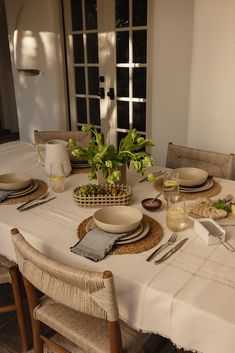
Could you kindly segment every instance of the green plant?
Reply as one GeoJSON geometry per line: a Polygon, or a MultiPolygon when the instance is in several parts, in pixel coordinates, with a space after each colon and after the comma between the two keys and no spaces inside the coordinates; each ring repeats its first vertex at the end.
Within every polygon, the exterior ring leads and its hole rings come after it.
{"type": "MultiPolygon", "coordinates": [[[[128,167],[132,166],[137,172],[143,175],[147,167],[153,166],[153,159],[150,153],[144,151],[144,147],[152,147],[153,145],[152,141],[144,138],[134,129],[130,129],[127,135],[121,139],[118,149],[115,149],[114,145],[105,145],[103,135],[97,131],[96,127],[90,126],[82,126],[82,132],[91,132],[92,137],[89,143],[88,147],[79,147],[74,140],[70,139],[69,140],[68,146],[73,149],[72,155],[82,158],[87,159],[91,167],[91,171],[88,175],[89,180],[96,179],[98,170],[101,170],[105,178],[111,183],[115,183],[119,181],[121,176],[120,167],[126,164],[128,167]]],[[[154,181],[155,177],[152,173],[148,173],[147,176],[149,181],[154,181]]]]}

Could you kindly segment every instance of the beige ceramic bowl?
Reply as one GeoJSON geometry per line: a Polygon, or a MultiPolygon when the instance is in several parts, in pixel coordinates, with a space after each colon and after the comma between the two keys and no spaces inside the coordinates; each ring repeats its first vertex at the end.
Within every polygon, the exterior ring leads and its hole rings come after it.
{"type": "Polygon", "coordinates": [[[11,174],[6,174],[0,175],[0,189],[5,190],[19,190],[24,188],[28,186],[32,181],[31,176],[26,174],[20,174],[9,173],[11,174]]]}
{"type": "Polygon", "coordinates": [[[204,183],[208,177],[208,172],[205,171],[205,170],[197,168],[186,167],[182,168],[177,168],[173,170],[179,173],[179,184],[182,186],[193,186],[200,185],[204,183]]]}
{"type": "Polygon", "coordinates": [[[107,232],[114,233],[119,233],[126,232],[130,231],[134,229],[141,223],[143,216],[141,212],[137,209],[132,207],[126,206],[111,206],[100,209],[94,213],[93,218],[95,223],[97,227],[107,232]]]}

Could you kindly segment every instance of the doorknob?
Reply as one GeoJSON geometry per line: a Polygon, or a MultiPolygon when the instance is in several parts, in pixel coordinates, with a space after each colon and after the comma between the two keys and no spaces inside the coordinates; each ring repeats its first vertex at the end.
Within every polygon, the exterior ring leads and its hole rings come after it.
{"type": "Polygon", "coordinates": [[[104,99],[105,97],[105,89],[102,87],[99,88],[99,93],[100,99],[104,99]]]}
{"type": "Polygon", "coordinates": [[[108,92],[107,93],[107,97],[108,95],[110,99],[113,100],[114,100],[114,88],[110,88],[108,92]]]}

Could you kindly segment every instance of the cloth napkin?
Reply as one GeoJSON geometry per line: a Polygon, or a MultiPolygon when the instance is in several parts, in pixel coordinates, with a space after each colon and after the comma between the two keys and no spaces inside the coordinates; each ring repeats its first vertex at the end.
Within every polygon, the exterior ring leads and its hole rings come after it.
{"type": "Polygon", "coordinates": [[[11,194],[13,192],[11,191],[0,190],[0,202],[1,202],[7,198],[7,196],[11,194]]]}
{"type": "Polygon", "coordinates": [[[128,234],[129,233],[109,233],[102,230],[98,228],[94,228],[87,233],[81,240],[69,249],[73,252],[77,254],[91,259],[96,262],[102,260],[105,256],[112,248],[115,242],[119,239],[128,234]]]}

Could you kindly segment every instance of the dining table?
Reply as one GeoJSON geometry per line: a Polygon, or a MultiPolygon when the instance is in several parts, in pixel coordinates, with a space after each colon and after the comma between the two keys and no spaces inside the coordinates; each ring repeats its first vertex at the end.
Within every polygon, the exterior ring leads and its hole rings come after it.
{"type": "MultiPolygon", "coordinates": [[[[31,245],[47,256],[55,260],[74,267],[97,271],[111,270],[113,274],[120,314],[120,318],[134,328],[146,332],[159,334],[169,339],[176,345],[195,352],[212,353],[235,353],[235,252],[230,252],[221,244],[207,245],[195,231],[193,219],[190,226],[179,233],[177,241],[188,238],[184,246],[165,261],[158,264],[146,261],[152,251],[167,241],[172,233],[166,224],[166,202],[161,194],[162,208],[153,212],[142,208],[141,199],[153,197],[158,193],[153,182],[138,182],[144,177],[132,170],[128,170],[127,177],[127,182],[133,189],[133,194],[130,205],[140,210],[143,214],[157,222],[162,228],[163,234],[158,244],[147,250],[135,253],[108,254],[101,261],[95,262],[85,257],[73,253],[70,248],[78,242],[78,227],[84,220],[93,215],[97,208],[81,207],[73,200],[73,191],[77,186],[89,183],[88,173],[82,170],[77,173],[72,173],[65,179],[65,191],[60,193],[49,192],[57,198],[40,206],[21,212],[17,209],[18,204],[0,202],[0,253],[16,262],[16,255],[11,241],[10,230],[16,227],[31,245]]],[[[0,174],[15,173],[25,173],[30,174],[32,178],[44,181],[50,189],[50,181],[37,157],[36,146],[28,142],[20,140],[6,143],[0,145],[0,174]]],[[[221,188],[219,194],[213,197],[217,200],[229,194],[235,195],[235,181],[222,179],[214,178],[221,188]]],[[[230,244],[235,247],[235,222],[224,226],[226,237],[230,244]]],[[[156,164],[155,169],[165,170],[156,164]]]]}

